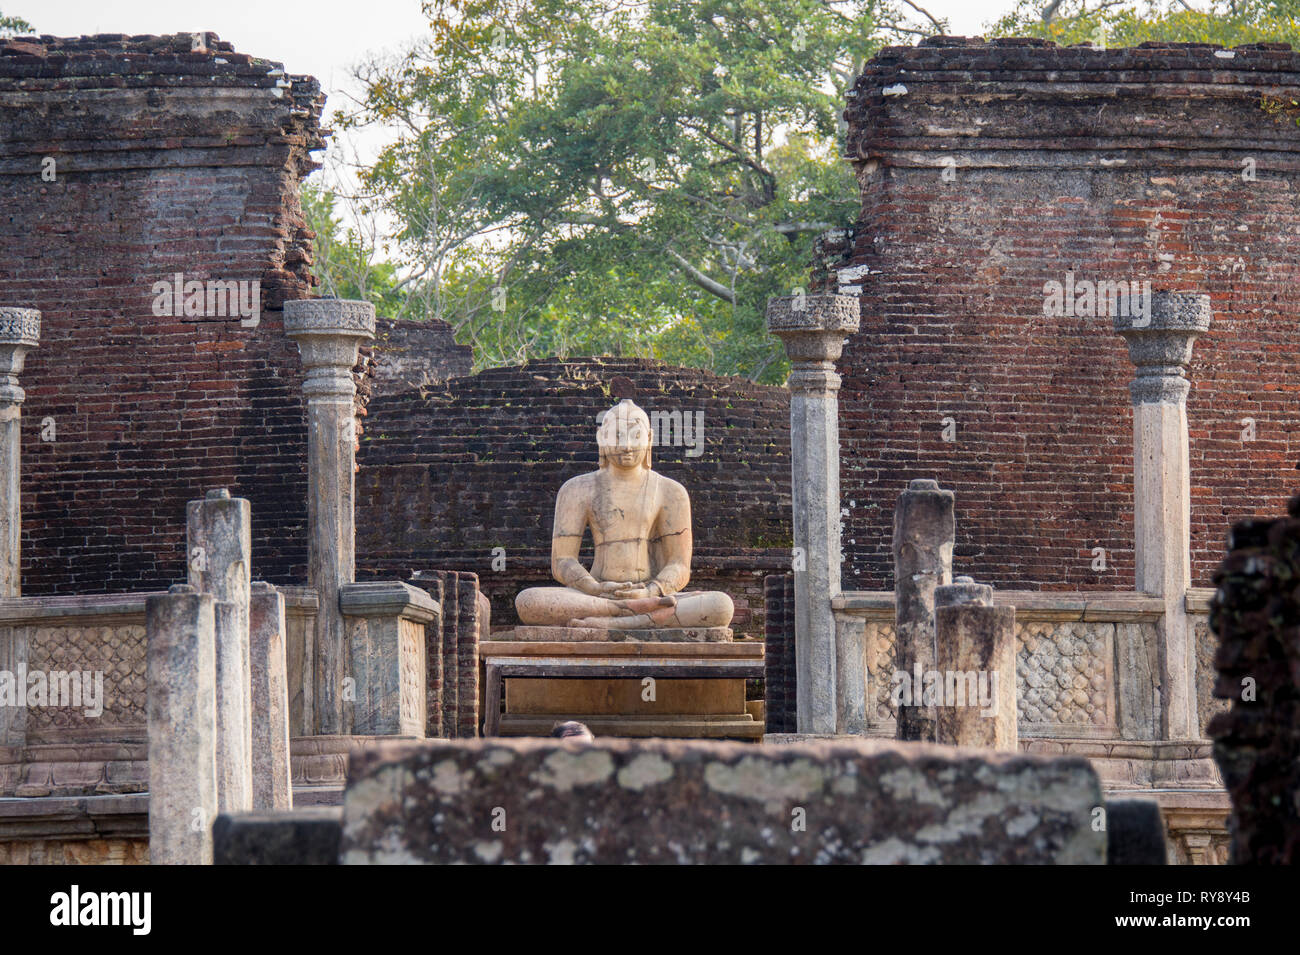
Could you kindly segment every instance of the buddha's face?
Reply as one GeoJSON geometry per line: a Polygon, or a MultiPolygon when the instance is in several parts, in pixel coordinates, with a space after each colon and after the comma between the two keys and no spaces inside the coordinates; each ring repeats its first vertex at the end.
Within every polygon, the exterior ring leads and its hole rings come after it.
{"type": "Polygon", "coordinates": [[[597,434],[597,438],[602,465],[608,464],[621,469],[633,469],[639,467],[649,467],[649,452],[651,445],[651,428],[648,416],[629,399],[625,399],[605,413],[597,434]]]}

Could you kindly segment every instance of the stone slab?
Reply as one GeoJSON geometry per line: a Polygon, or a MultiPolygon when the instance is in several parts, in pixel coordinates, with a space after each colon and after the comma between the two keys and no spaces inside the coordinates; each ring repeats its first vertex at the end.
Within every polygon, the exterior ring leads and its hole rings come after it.
{"type": "Polygon", "coordinates": [[[890,741],[828,741],[771,747],[700,741],[598,739],[592,744],[500,739],[381,746],[353,756],[345,798],[341,859],[346,864],[547,863],[753,864],[908,863],[1002,864],[1015,863],[1104,863],[1107,835],[1092,829],[1093,809],[1103,804],[1099,780],[1085,759],[1050,759],[890,741]]]}
{"type": "Polygon", "coordinates": [[[338,863],[340,838],[340,810],[336,807],[315,807],[284,811],[274,811],[220,814],[213,825],[214,865],[332,865],[338,863]]]}
{"type": "Polygon", "coordinates": [[[733,632],[730,627],[614,630],[597,628],[581,628],[534,626],[525,625],[495,635],[498,639],[525,642],[602,642],[723,643],[732,642],[733,632]]]}

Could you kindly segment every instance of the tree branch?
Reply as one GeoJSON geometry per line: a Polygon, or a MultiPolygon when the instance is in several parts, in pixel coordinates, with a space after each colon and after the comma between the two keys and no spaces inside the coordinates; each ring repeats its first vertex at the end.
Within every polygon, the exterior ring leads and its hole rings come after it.
{"type": "Polygon", "coordinates": [[[697,285],[706,291],[734,305],[736,301],[735,294],[725,286],[709,277],[695,267],[670,247],[665,249],[667,253],[686,273],[689,278],[697,285]]]}

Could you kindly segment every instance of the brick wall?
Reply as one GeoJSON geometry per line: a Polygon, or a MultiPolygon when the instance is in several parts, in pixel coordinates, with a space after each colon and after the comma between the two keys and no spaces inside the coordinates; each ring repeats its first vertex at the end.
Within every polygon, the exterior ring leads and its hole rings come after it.
{"type": "Polygon", "coordinates": [[[300,582],[305,575],[306,438],[297,347],[284,337],[279,308],[285,298],[304,296],[310,285],[310,238],[298,208],[297,183],[315,166],[308,153],[323,146],[318,123],[323,97],[310,77],[286,76],[281,65],[236,52],[213,35],[0,39],[0,303],[43,311],[42,339],[23,373],[23,575],[26,594],[157,589],[184,578],[185,502],[218,485],[252,501],[255,574],[279,583],[300,582]],[[262,314],[256,327],[243,327],[239,318],[156,317],[153,284],[181,271],[188,280],[260,281],[262,314]],[[54,441],[41,440],[44,419],[53,419],[54,441]],[[54,180],[43,178],[47,157],[54,161],[54,180]]]}
{"type": "Polygon", "coordinates": [[[1044,316],[1044,285],[1050,280],[1151,280],[1153,288],[1207,291],[1213,300],[1214,326],[1194,347],[1190,401],[1193,583],[1207,585],[1233,520],[1280,511],[1295,480],[1300,353],[1300,264],[1294,252],[1300,220],[1300,130],[1291,121],[1275,122],[1259,107],[1263,94],[1300,99],[1300,55],[1278,46],[1241,47],[1228,56],[1207,47],[1169,45],[1102,51],[1023,40],[984,42],[941,37],[914,48],[887,48],[867,65],[848,102],[848,150],[862,186],[862,210],[841,287],[861,291],[863,320],[841,363],[842,498],[845,508],[845,587],[892,587],[892,515],[897,496],[911,478],[934,477],[957,494],[956,570],[1004,588],[1124,589],[1133,587],[1130,365],[1124,344],[1105,318],[1044,316]],[[1106,570],[1093,570],[1094,547],[1106,549],[1106,570]],[[1245,418],[1254,419],[1254,441],[1242,441],[1245,418]],[[944,441],[945,418],[955,429],[955,442],[944,441]]]}
{"type": "Polygon", "coordinates": [[[427,385],[443,382],[450,378],[469,375],[472,364],[472,348],[455,343],[451,326],[438,319],[420,321],[378,318],[375,341],[363,349],[375,357],[372,393],[386,395],[419,389],[427,385]]]}
{"type": "MultiPolygon", "coordinates": [[[[369,404],[357,478],[357,561],[360,572],[409,579],[414,571],[457,570],[475,573],[492,602],[493,626],[499,628],[515,625],[513,598],[522,587],[550,583],[550,541],[555,495],[564,480],[597,467],[595,415],[629,396],[648,412],[701,412],[704,438],[699,456],[688,445],[655,447],[654,468],[682,483],[691,495],[695,548],[691,588],[726,590],[738,604],[736,630],[760,636],[764,573],[788,565],[791,544],[788,393],[781,389],[642,359],[595,358],[568,361],[549,359],[450,380],[444,389],[385,396],[377,391],[369,404]]],[[[582,557],[591,560],[589,536],[582,557]]]]}

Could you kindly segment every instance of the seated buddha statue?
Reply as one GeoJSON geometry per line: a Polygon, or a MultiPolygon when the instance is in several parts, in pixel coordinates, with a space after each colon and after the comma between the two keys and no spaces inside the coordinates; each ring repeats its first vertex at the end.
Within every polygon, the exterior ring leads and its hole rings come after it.
{"type": "Polygon", "coordinates": [[[575,628],[646,629],[727,627],[735,611],[731,598],[722,592],[683,591],[689,580],[693,541],[689,497],[682,485],[651,470],[651,422],[644,411],[627,398],[603,415],[597,430],[599,469],[566,481],[557,494],[552,539],[552,575],[560,585],[524,589],[515,599],[519,618],[523,624],[575,628]],[[578,559],[585,530],[590,529],[594,545],[594,559],[589,571],[578,559]]]}

